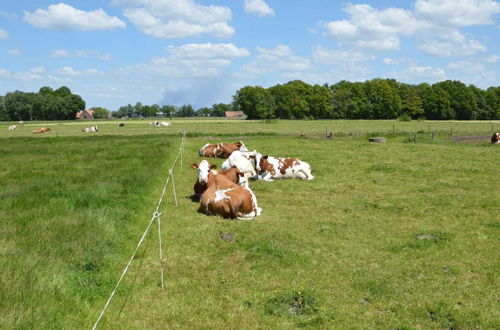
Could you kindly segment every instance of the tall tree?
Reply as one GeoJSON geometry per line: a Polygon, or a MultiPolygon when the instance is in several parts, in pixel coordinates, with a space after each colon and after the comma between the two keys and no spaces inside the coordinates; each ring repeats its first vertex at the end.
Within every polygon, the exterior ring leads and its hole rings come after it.
{"type": "Polygon", "coordinates": [[[275,105],[274,100],[270,92],[262,87],[258,86],[246,86],[237,91],[234,97],[234,103],[237,108],[236,110],[241,110],[246,114],[248,119],[268,119],[275,118],[275,105]]]}

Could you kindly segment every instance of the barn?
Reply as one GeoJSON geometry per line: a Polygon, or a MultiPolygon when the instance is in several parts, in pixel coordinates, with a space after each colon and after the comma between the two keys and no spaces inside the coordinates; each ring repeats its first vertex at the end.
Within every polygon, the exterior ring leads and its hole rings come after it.
{"type": "Polygon", "coordinates": [[[241,119],[239,118],[244,119],[247,117],[245,113],[242,111],[226,111],[225,113],[225,117],[229,119],[237,119],[235,118],[241,119]]]}
{"type": "Polygon", "coordinates": [[[93,116],[94,110],[89,109],[89,110],[78,111],[76,114],[76,119],[94,119],[94,114],[93,116]]]}

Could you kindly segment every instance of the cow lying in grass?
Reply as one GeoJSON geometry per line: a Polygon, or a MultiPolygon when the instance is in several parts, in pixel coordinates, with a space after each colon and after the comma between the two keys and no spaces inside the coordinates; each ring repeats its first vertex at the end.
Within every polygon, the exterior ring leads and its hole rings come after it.
{"type": "Polygon", "coordinates": [[[217,166],[212,164],[205,160],[201,160],[200,164],[193,163],[191,167],[198,169],[198,177],[194,185],[194,192],[193,199],[198,200],[202,197],[201,196],[208,186],[208,177],[209,173],[213,171],[213,173],[225,175],[231,182],[241,185],[248,188],[248,181],[245,176],[239,174],[242,174],[242,172],[238,170],[236,166],[230,167],[229,169],[221,170],[216,170],[217,166]]]}
{"type": "Polygon", "coordinates": [[[33,130],[32,133],[39,134],[51,131],[51,129],[49,128],[40,128],[42,129],[33,130]]]}
{"type": "Polygon", "coordinates": [[[208,143],[199,150],[200,156],[209,157],[215,157],[227,159],[234,151],[238,150],[243,152],[247,152],[248,150],[242,141],[239,141],[235,143],[226,143],[210,144],[208,143]]]}
{"type": "Polygon", "coordinates": [[[254,156],[250,156],[255,158],[255,164],[258,175],[262,180],[269,181],[280,178],[295,178],[311,180],[315,177],[311,174],[311,168],[309,164],[296,158],[277,158],[270,156],[258,153],[254,156]]]}
{"type": "Polygon", "coordinates": [[[222,163],[221,168],[225,170],[229,169],[234,166],[239,170],[244,173],[247,178],[255,177],[256,175],[255,167],[249,159],[249,156],[253,154],[254,156],[256,153],[256,151],[250,152],[242,152],[236,149],[229,157],[229,158],[222,163]]]}
{"type": "Polygon", "coordinates": [[[491,138],[491,143],[494,144],[500,144],[500,133],[494,133],[491,138]]]}
{"type": "Polygon", "coordinates": [[[16,130],[17,128],[17,126],[16,125],[12,125],[8,127],[8,130],[16,130]]]}
{"type": "Polygon", "coordinates": [[[83,128],[82,131],[83,132],[87,133],[90,132],[98,132],[98,127],[96,126],[94,126],[92,127],[83,128]]]}
{"type": "MultiPolygon", "coordinates": [[[[207,161],[203,160],[200,164],[193,164],[193,167],[198,168],[198,182],[207,183],[201,196],[201,200],[199,212],[209,215],[216,215],[224,218],[237,219],[248,219],[258,217],[261,213],[262,209],[258,207],[256,197],[250,188],[238,185],[235,181],[245,177],[246,176],[235,167],[224,171],[215,171],[207,161]]],[[[195,193],[197,188],[195,183],[195,193]]]]}

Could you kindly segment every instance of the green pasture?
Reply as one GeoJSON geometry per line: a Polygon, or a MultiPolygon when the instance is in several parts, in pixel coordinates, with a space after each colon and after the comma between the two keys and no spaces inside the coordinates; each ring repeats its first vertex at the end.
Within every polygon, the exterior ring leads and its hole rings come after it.
{"type": "MultiPolygon", "coordinates": [[[[498,170],[500,146],[487,143],[492,129],[499,131],[499,122],[300,121],[231,121],[174,120],[173,127],[151,128],[146,121],[124,121],[126,126],[118,129],[116,121],[97,122],[102,130],[91,136],[78,130],[95,122],[29,123],[14,133],[0,124],[0,329],[91,328],[151,218],[181,140],[180,131],[186,130],[188,136],[182,161],[173,169],[178,206],[174,204],[172,184],[168,186],[166,198],[160,209],[166,287],[161,290],[157,226],[153,226],[103,318],[98,328],[269,329],[305,328],[490,329],[500,325],[498,303],[500,204],[498,170]],[[207,142],[232,141],[242,138],[249,148],[274,156],[295,156],[312,164],[314,181],[288,180],[269,182],[255,181],[250,184],[263,210],[262,216],[253,221],[231,221],[196,213],[199,204],[190,200],[196,175],[190,164],[201,160],[197,150],[207,142]],[[31,130],[37,127],[54,127],[54,133],[32,137],[31,130]],[[387,136],[387,144],[368,144],[367,136],[387,136]],[[323,138],[327,127],[335,134],[332,140],[323,138]],[[471,139],[453,139],[457,136],[475,136],[471,139]]],[[[221,159],[210,160],[220,166],[221,159]]]]}

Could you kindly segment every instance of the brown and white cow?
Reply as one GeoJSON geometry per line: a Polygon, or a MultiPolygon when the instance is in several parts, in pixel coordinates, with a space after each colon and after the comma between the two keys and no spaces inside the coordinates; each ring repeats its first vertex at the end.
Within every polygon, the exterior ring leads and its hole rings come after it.
{"type": "Polygon", "coordinates": [[[311,174],[311,168],[309,164],[296,158],[277,158],[257,153],[255,156],[256,169],[258,173],[259,178],[266,181],[272,181],[273,179],[284,178],[297,178],[311,180],[315,177],[311,174]]]}
{"type": "Polygon", "coordinates": [[[212,144],[208,143],[199,150],[200,156],[209,157],[215,157],[227,159],[233,151],[238,150],[243,152],[247,152],[248,150],[242,141],[239,141],[235,143],[224,143],[212,144]]]}
{"type": "Polygon", "coordinates": [[[49,128],[40,128],[42,129],[33,130],[32,133],[41,134],[41,133],[45,133],[51,131],[51,129],[49,128]]]}
{"type": "Polygon", "coordinates": [[[216,170],[217,166],[212,164],[205,160],[201,160],[200,164],[193,163],[191,167],[198,169],[198,177],[194,185],[194,194],[193,198],[196,200],[199,200],[203,192],[207,189],[208,185],[208,176],[211,171],[215,174],[220,174],[224,175],[232,182],[243,186],[248,187],[248,183],[247,179],[241,171],[235,166],[228,169],[222,170],[216,170]]]}
{"type": "Polygon", "coordinates": [[[500,144],[500,133],[494,133],[491,138],[491,143],[494,144],[500,144]]]}
{"type": "Polygon", "coordinates": [[[16,130],[17,128],[17,126],[15,125],[10,125],[8,128],[8,130],[16,130]]]}
{"type": "Polygon", "coordinates": [[[98,128],[97,126],[93,126],[91,127],[84,128],[83,127],[82,132],[86,133],[91,132],[98,132],[98,128]]]}
{"type": "Polygon", "coordinates": [[[225,218],[245,220],[255,218],[261,214],[262,209],[258,207],[256,197],[250,188],[246,188],[236,184],[227,178],[227,176],[222,174],[217,174],[211,170],[208,175],[207,189],[202,194],[199,212],[209,215],[216,215],[225,218]]]}
{"type": "Polygon", "coordinates": [[[18,123],[19,128],[20,127],[23,127],[24,125],[24,121],[22,120],[21,119],[18,123]]]}

